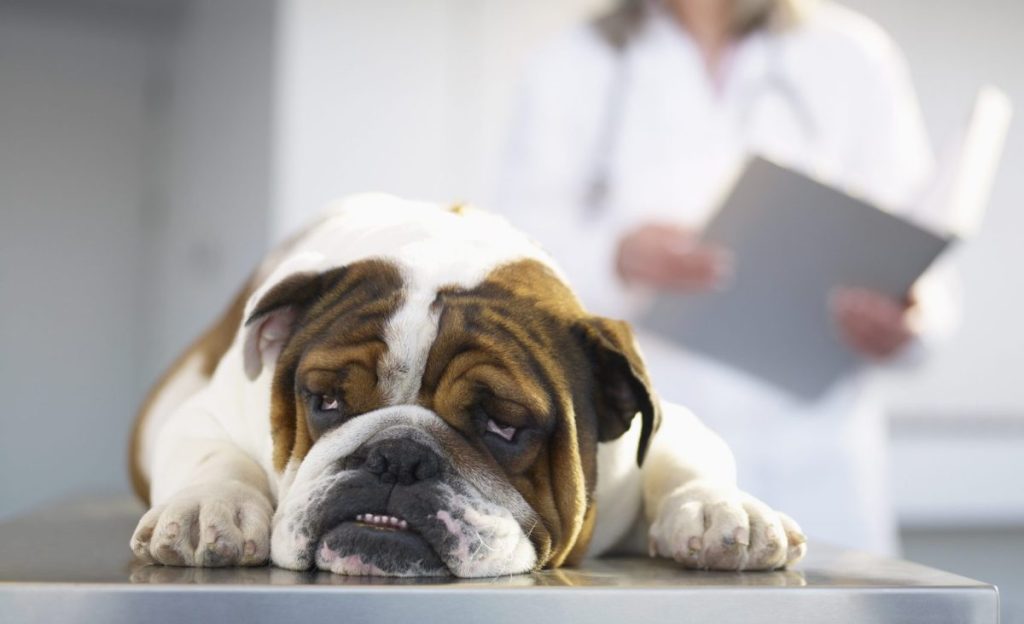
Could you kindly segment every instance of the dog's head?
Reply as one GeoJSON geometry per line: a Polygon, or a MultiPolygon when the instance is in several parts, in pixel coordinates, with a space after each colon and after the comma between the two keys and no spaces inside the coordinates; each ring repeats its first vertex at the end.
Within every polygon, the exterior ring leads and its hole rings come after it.
{"type": "Polygon", "coordinates": [[[371,258],[322,272],[292,275],[260,296],[243,329],[246,370],[254,378],[272,361],[271,414],[275,466],[283,475],[271,551],[276,564],[295,569],[319,568],[347,574],[485,576],[517,573],[570,561],[584,553],[594,521],[597,443],[621,437],[636,417],[642,419],[638,463],[658,422],[658,407],[626,324],[588,315],[554,272],[538,260],[517,260],[492,269],[477,285],[422,288],[410,267],[371,258]]]}

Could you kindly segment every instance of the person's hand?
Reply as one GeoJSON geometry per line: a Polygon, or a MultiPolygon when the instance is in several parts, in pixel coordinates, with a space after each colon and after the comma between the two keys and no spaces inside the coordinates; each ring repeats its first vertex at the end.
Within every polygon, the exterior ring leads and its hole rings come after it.
{"type": "Polygon", "coordinates": [[[914,333],[908,321],[908,313],[914,303],[894,300],[877,292],[860,288],[840,288],[833,292],[829,301],[831,312],[845,344],[859,355],[878,360],[883,360],[894,356],[913,339],[914,333]]]}
{"type": "Polygon", "coordinates": [[[616,260],[616,267],[619,274],[625,281],[642,284],[660,289],[683,291],[703,291],[722,287],[732,275],[732,256],[727,250],[701,243],[693,231],[673,224],[649,223],[629,232],[620,239],[616,260]]]}

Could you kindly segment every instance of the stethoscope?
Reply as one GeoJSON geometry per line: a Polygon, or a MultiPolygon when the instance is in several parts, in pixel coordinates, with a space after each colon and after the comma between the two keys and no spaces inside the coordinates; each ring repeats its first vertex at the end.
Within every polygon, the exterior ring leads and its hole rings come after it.
{"type": "MultiPolygon", "coordinates": [[[[617,150],[620,133],[626,122],[626,96],[630,83],[628,53],[630,40],[639,26],[639,22],[623,24],[621,31],[608,31],[598,28],[598,33],[616,54],[616,67],[608,92],[606,108],[596,143],[589,184],[586,189],[585,205],[590,213],[595,216],[605,213],[610,190],[612,160],[617,150]]],[[[783,43],[782,38],[763,38],[765,57],[764,70],[761,75],[745,81],[739,85],[738,106],[736,110],[737,126],[742,134],[749,135],[758,111],[765,101],[775,97],[782,102],[795,124],[801,138],[807,145],[817,141],[820,131],[809,106],[792,81],[788,79],[784,70],[783,43]]]]}
{"type": "Polygon", "coordinates": [[[797,126],[801,139],[808,144],[815,142],[820,134],[812,112],[792,80],[787,78],[783,56],[783,41],[777,37],[764,40],[765,50],[765,62],[764,71],[761,76],[740,85],[740,95],[736,98],[740,105],[738,111],[738,125],[742,132],[749,133],[753,125],[753,120],[760,105],[769,98],[776,97],[783,102],[783,106],[797,126]]]}

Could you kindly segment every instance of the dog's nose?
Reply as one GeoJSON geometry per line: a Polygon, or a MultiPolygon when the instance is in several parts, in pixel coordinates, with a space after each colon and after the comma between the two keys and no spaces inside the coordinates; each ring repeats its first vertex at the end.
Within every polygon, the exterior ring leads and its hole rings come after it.
{"type": "Polygon", "coordinates": [[[406,439],[392,439],[376,443],[368,452],[364,465],[365,469],[378,477],[383,483],[409,485],[436,477],[440,471],[440,461],[436,453],[425,445],[406,439]]]}

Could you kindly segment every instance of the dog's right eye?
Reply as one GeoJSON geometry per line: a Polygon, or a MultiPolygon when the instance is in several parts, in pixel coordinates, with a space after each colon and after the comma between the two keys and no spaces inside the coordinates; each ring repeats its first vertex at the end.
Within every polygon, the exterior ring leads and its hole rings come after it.
{"type": "Polygon", "coordinates": [[[317,405],[317,410],[325,412],[335,412],[340,411],[340,399],[335,395],[320,395],[316,397],[317,405]]]}
{"type": "Polygon", "coordinates": [[[343,423],[349,410],[345,404],[340,394],[332,393],[321,393],[305,390],[301,392],[307,406],[307,418],[310,431],[314,438],[343,423]]]}

